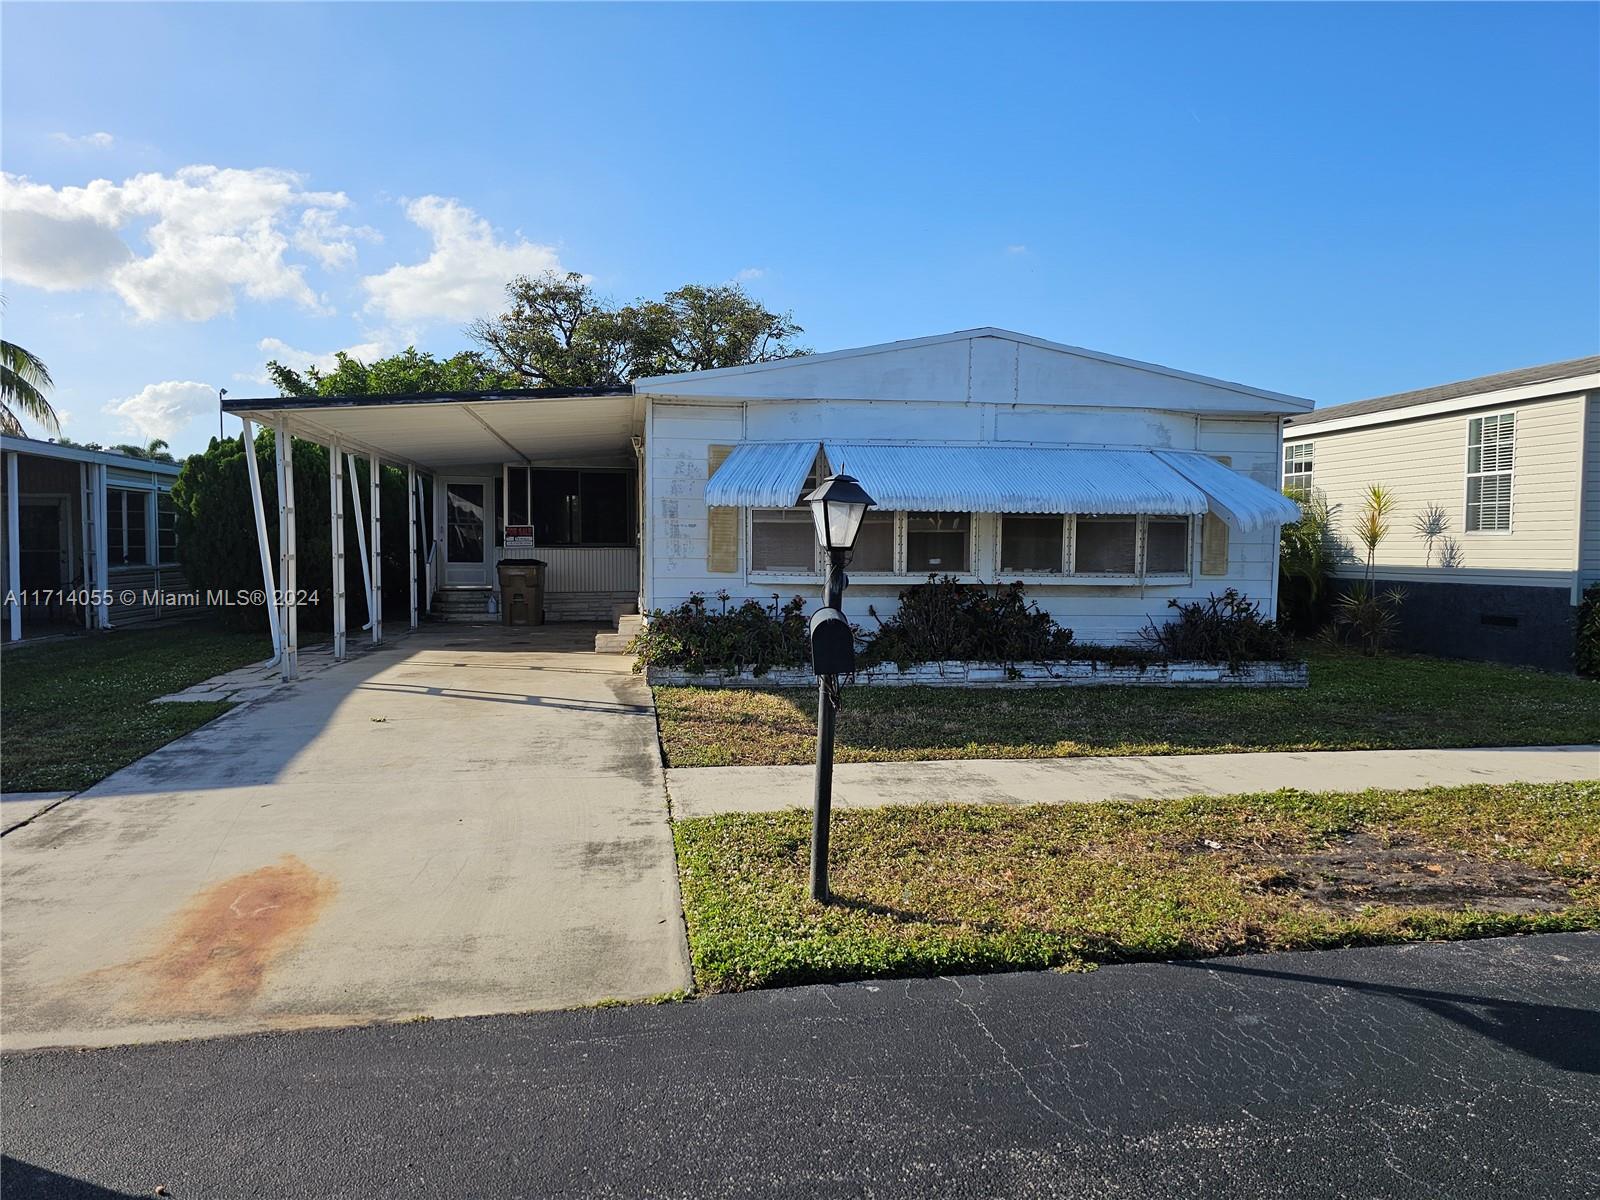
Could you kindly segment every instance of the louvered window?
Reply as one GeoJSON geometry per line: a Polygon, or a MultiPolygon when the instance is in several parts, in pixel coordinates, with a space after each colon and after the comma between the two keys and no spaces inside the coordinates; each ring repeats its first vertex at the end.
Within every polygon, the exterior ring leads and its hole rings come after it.
{"type": "Polygon", "coordinates": [[[1467,458],[1466,530],[1474,532],[1505,532],[1511,529],[1512,491],[1515,433],[1514,412],[1470,419],[1467,458]]]}
{"type": "Polygon", "coordinates": [[[813,518],[809,507],[803,504],[803,498],[818,486],[824,473],[820,455],[803,484],[792,509],[751,509],[751,541],[750,568],[753,572],[800,574],[820,571],[819,548],[815,536],[813,518]]]}

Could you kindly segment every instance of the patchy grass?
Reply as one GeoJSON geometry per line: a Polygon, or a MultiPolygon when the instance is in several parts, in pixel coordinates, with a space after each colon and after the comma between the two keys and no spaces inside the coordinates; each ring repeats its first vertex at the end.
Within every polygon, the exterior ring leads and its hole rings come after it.
{"type": "Polygon", "coordinates": [[[1508,785],[1351,794],[1293,792],[1169,801],[1004,808],[957,805],[846,811],[835,815],[831,862],[836,904],[823,907],[808,898],[809,814],[735,814],[678,822],[675,837],[697,987],[717,991],[857,978],[1039,968],[1081,968],[1095,963],[1600,928],[1600,782],[1556,785],[1508,785]]]}
{"type": "MultiPolygon", "coordinates": [[[[1308,689],[1172,689],[1123,687],[1023,689],[857,687],[847,689],[836,732],[836,760],[845,762],[983,758],[1028,758],[1216,752],[1338,750],[1592,743],[1600,740],[1600,682],[1499,665],[1397,655],[1377,659],[1315,645],[1305,649],[1312,667],[1308,689]]],[[[671,767],[810,763],[815,754],[815,691],[805,690],[661,688],[654,689],[662,741],[671,767]]]]}
{"type": "Polygon", "coordinates": [[[147,702],[224,672],[271,656],[267,637],[187,624],[151,630],[119,632],[5,650],[0,698],[0,738],[4,738],[0,773],[5,791],[77,790],[91,785],[116,770],[224,713],[233,705],[221,702],[153,704],[147,702]]]}

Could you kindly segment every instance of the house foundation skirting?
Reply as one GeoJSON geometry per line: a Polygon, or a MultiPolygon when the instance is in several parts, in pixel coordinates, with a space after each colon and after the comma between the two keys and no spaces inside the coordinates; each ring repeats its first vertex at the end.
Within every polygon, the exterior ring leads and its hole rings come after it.
{"type": "MultiPolygon", "coordinates": [[[[846,677],[845,682],[854,685],[1021,688],[1089,686],[1299,688],[1309,685],[1309,668],[1306,662],[1257,662],[1242,664],[1236,672],[1226,664],[1187,662],[1156,663],[1139,666],[1111,665],[1089,661],[1008,664],[948,661],[912,665],[903,669],[894,664],[881,664],[846,677]]],[[[651,685],[674,686],[771,688],[815,687],[817,677],[807,668],[775,668],[760,677],[751,671],[702,673],[648,666],[646,678],[651,685]]]]}

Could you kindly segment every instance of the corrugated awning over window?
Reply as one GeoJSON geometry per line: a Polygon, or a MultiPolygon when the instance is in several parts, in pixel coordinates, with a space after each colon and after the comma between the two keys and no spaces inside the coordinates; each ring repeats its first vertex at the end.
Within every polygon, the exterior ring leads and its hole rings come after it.
{"type": "MultiPolygon", "coordinates": [[[[843,443],[825,444],[829,468],[856,476],[883,510],[1096,515],[1200,515],[1212,510],[1242,532],[1297,520],[1299,508],[1279,493],[1198,452],[1047,446],[843,443]]],[[[793,505],[813,464],[818,444],[809,442],[739,444],[709,481],[705,497],[709,506],[784,507],[793,505]]]]}
{"type": "Polygon", "coordinates": [[[816,460],[819,444],[814,442],[739,443],[707,482],[705,500],[708,507],[793,507],[816,460]]]}

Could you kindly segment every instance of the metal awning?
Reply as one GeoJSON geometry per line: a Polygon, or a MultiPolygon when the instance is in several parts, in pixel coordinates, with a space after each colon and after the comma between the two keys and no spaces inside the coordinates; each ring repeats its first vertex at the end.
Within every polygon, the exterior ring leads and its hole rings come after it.
{"type": "Polygon", "coordinates": [[[747,442],[736,445],[707,483],[705,501],[708,507],[793,507],[817,458],[819,442],[747,442]]]}
{"type": "Polygon", "coordinates": [[[1212,509],[1230,525],[1244,533],[1289,524],[1301,519],[1300,507],[1286,495],[1247,476],[1203,453],[1159,450],[1153,453],[1206,493],[1212,509]]]}
{"type": "MultiPolygon", "coordinates": [[[[855,475],[883,510],[1098,515],[1199,515],[1212,511],[1245,533],[1298,520],[1299,508],[1284,495],[1198,452],[1039,445],[829,442],[824,445],[830,470],[855,475]]],[[[815,460],[817,442],[739,443],[707,483],[706,502],[711,507],[792,507],[815,460]]]]}

